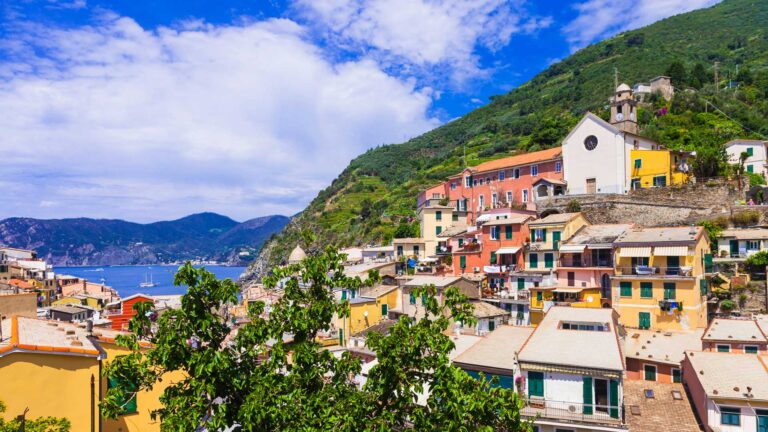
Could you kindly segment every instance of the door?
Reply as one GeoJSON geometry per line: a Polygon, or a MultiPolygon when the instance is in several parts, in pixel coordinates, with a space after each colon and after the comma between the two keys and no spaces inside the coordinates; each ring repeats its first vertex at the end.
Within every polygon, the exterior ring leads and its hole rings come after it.
{"type": "Polygon", "coordinates": [[[730,248],[730,257],[733,258],[738,257],[739,253],[738,240],[730,240],[729,244],[730,248]]]}
{"type": "Polygon", "coordinates": [[[588,178],[590,179],[586,179],[586,193],[589,194],[595,194],[596,192],[596,179],[594,178],[588,178]]]}
{"type": "Polygon", "coordinates": [[[608,380],[600,379],[594,379],[594,397],[595,411],[608,413],[609,397],[609,390],[608,380]]]}
{"type": "Polygon", "coordinates": [[[553,249],[558,250],[559,248],[559,243],[561,239],[561,232],[559,231],[553,231],[552,233],[553,249]]]}
{"type": "Polygon", "coordinates": [[[605,299],[609,299],[611,298],[611,294],[610,275],[606,273],[602,275],[601,280],[601,297],[605,299]]]}
{"type": "Polygon", "coordinates": [[[680,256],[667,256],[667,266],[666,275],[675,275],[679,274],[680,262],[680,256]]]}
{"type": "Polygon", "coordinates": [[[489,332],[491,332],[495,330],[495,321],[493,320],[489,320],[488,327],[489,332]]]}
{"type": "Polygon", "coordinates": [[[575,273],[573,272],[568,272],[567,275],[567,286],[570,287],[574,287],[575,285],[575,273]]]}

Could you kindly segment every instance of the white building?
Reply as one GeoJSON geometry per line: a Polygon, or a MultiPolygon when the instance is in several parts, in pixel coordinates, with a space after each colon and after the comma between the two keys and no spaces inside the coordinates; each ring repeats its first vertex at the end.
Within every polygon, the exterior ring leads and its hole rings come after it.
{"type": "Polygon", "coordinates": [[[610,124],[593,113],[587,113],[562,142],[562,148],[564,176],[567,185],[567,192],[571,195],[603,193],[627,193],[631,185],[631,149],[656,150],[663,148],[660,144],[647,138],[637,135],[636,102],[633,97],[631,89],[624,83],[617,88],[611,103],[611,119],[610,124]]]}
{"type": "Polygon", "coordinates": [[[742,153],[747,153],[748,157],[745,162],[745,171],[759,174],[765,176],[766,174],[766,148],[768,141],[741,139],[726,142],[726,149],[731,164],[738,164],[742,153]]]}
{"type": "Polygon", "coordinates": [[[768,249],[768,229],[754,228],[743,229],[733,228],[724,231],[718,236],[717,241],[718,256],[732,258],[745,258],[758,252],[768,249]]]}
{"type": "Polygon", "coordinates": [[[526,405],[520,414],[533,419],[540,432],[601,430],[599,431],[626,431],[623,413],[623,377],[625,366],[617,329],[616,317],[612,309],[596,309],[555,306],[551,308],[519,352],[517,359],[524,381],[526,405]]]}

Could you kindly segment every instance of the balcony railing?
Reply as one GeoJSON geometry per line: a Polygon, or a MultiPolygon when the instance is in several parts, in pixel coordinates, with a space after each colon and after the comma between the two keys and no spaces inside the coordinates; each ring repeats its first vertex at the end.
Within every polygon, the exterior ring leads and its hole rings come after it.
{"type": "Polygon", "coordinates": [[[523,300],[530,300],[530,293],[527,289],[523,290],[516,290],[498,289],[498,287],[490,286],[490,292],[483,292],[483,298],[500,299],[523,300]]]}
{"type": "Polygon", "coordinates": [[[693,277],[693,267],[689,266],[645,266],[639,265],[637,266],[620,266],[615,269],[617,275],[624,276],[628,275],[647,276],[668,276],[693,277]]]}
{"type": "Polygon", "coordinates": [[[540,398],[531,397],[525,399],[525,405],[521,412],[522,415],[528,417],[538,417],[551,419],[566,420],[590,423],[596,423],[614,425],[620,425],[624,423],[624,411],[622,406],[611,406],[560,401],[556,401],[540,398]]]}
{"type": "Polygon", "coordinates": [[[451,255],[452,253],[452,246],[438,246],[436,249],[436,255],[441,256],[447,255],[451,255]]]}
{"type": "Polygon", "coordinates": [[[512,264],[513,265],[494,265],[484,266],[483,270],[485,273],[502,274],[508,273],[512,273],[516,271],[516,265],[512,264]]]}
{"type": "Polygon", "coordinates": [[[603,259],[594,261],[590,260],[582,260],[564,259],[560,259],[558,263],[559,268],[560,267],[589,268],[590,267],[613,267],[613,262],[609,259],[603,259]]]}

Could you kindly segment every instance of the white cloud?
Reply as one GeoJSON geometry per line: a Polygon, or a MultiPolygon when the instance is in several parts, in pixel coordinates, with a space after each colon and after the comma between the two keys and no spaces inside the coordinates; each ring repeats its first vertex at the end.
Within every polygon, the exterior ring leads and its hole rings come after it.
{"type": "Polygon", "coordinates": [[[628,30],[635,29],[674,15],[710,6],[720,2],[722,0],[641,0],[625,2],[610,0],[588,0],[574,6],[578,14],[576,18],[564,27],[566,37],[573,50],[581,48],[597,40],[628,30]]]}
{"type": "Polygon", "coordinates": [[[26,24],[0,45],[9,61],[0,65],[0,131],[0,199],[4,203],[0,216],[71,217],[75,216],[116,217],[146,222],[206,210],[217,211],[242,220],[270,213],[290,214],[303,208],[356,155],[375,145],[402,141],[438,125],[428,113],[432,102],[431,89],[418,89],[414,82],[389,76],[373,60],[330,62],[324,52],[305,39],[303,27],[290,20],[265,20],[237,26],[214,26],[196,22],[149,32],[130,18],[107,15],[93,25],[66,30],[26,24]]]}
{"type": "Polygon", "coordinates": [[[336,45],[348,50],[363,52],[387,66],[417,75],[429,74],[435,67],[445,67],[456,83],[461,83],[468,79],[487,75],[476,53],[478,47],[496,50],[508,44],[513,34],[522,32],[529,33],[551,25],[552,19],[548,17],[528,17],[522,0],[295,0],[296,7],[309,21],[327,32],[327,37],[336,45]]]}

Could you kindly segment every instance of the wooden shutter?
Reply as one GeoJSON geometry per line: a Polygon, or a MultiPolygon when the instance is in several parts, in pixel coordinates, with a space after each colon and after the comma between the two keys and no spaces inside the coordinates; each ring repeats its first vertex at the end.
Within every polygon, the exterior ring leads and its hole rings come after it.
{"type": "Polygon", "coordinates": [[[592,378],[585,376],[583,379],[583,414],[587,414],[589,415],[593,414],[593,403],[592,392],[593,394],[592,378]]]}
{"type": "Polygon", "coordinates": [[[528,371],[528,384],[529,396],[533,396],[544,397],[544,377],[542,372],[538,372],[528,371]]]}
{"type": "Polygon", "coordinates": [[[511,225],[507,225],[506,227],[505,225],[505,236],[507,240],[512,239],[512,227],[511,225]]]}
{"type": "Polygon", "coordinates": [[[618,402],[619,398],[619,388],[617,380],[610,380],[610,416],[613,418],[619,418],[618,402]]]}

